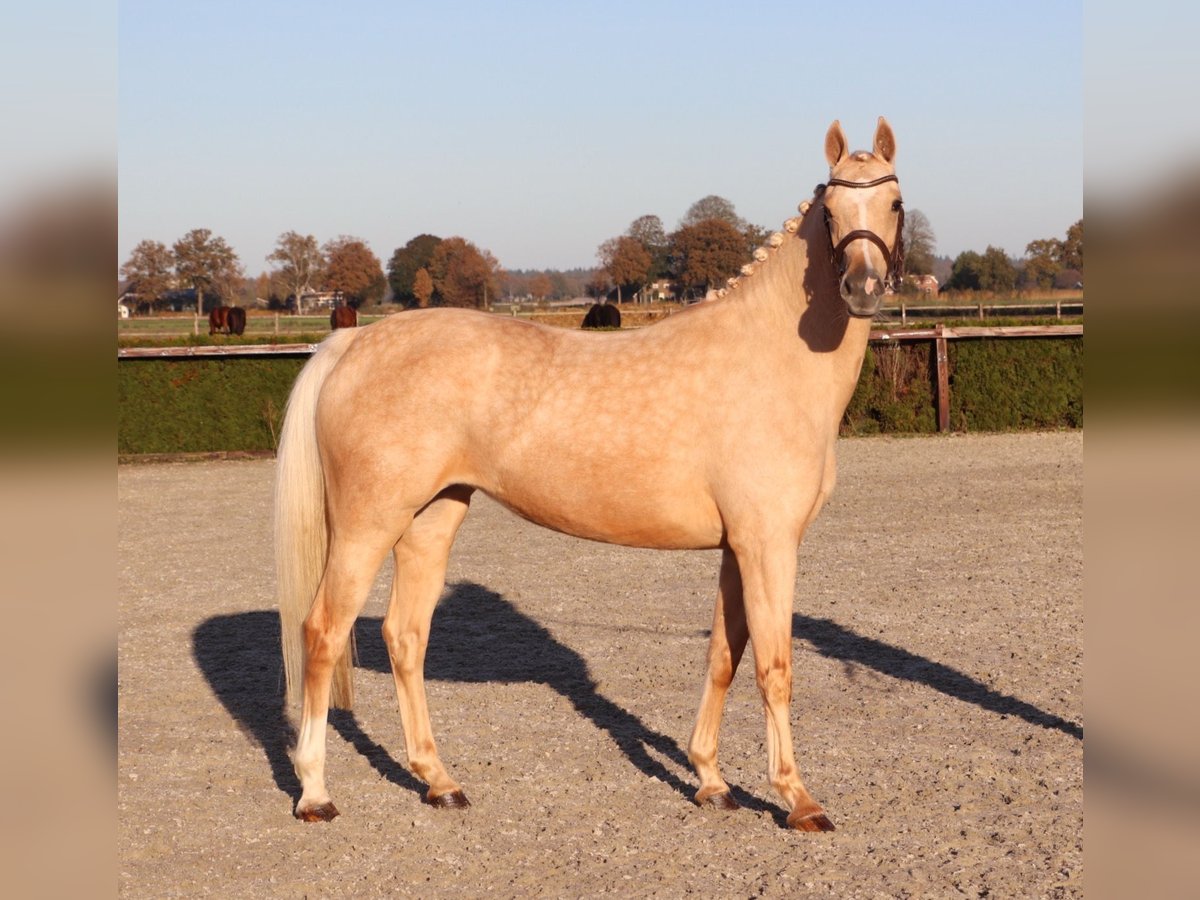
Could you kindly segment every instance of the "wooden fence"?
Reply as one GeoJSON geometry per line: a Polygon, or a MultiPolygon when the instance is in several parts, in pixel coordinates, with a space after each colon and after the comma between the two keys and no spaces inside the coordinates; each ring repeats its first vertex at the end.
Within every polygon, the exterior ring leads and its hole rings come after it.
{"type": "MultiPolygon", "coordinates": [[[[891,330],[876,329],[870,332],[870,342],[877,345],[890,345],[918,341],[933,341],[935,346],[936,394],[938,431],[949,431],[950,396],[947,342],[954,340],[980,340],[1083,337],[1083,324],[976,327],[947,327],[939,324],[932,328],[891,330]]],[[[316,343],[189,346],[185,347],[139,347],[118,349],[118,359],[177,358],[224,358],[311,355],[317,347],[316,343]]]]}

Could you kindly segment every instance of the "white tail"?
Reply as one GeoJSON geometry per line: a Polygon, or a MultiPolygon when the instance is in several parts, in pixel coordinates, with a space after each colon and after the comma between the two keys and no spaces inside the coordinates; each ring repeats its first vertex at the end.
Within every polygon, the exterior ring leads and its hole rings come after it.
{"type": "MultiPolygon", "coordinates": [[[[278,603],[288,703],[300,704],[305,662],[303,623],[310,610],[323,573],[328,544],[325,510],[324,484],[315,428],[316,404],[325,379],[360,332],[356,329],[343,329],[325,339],[298,376],[288,400],[278,449],[275,496],[275,547],[278,603]]],[[[350,709],[353,701],[352,662],[354,636],[334,668],[331,703],[335,707],[350,709]]]]}

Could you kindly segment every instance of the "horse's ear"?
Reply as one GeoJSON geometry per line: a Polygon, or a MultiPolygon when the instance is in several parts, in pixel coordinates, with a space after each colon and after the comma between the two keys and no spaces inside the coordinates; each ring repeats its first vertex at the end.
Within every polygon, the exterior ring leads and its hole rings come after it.
{"type": "Polygon", "coordinates": [[[848,143],[839,120],[834,120],[827,132],[825,139],[825,156],[832,170],[839,162],[848,155],[848,143]]]}
{"type": "Polygon", "coordinates": [[[881,116],[878,120],[877,128],[874,139],[874,153],[888,163],[893,162],[896,151],[896,143],[894,134],[887,120],[881,116]]]}

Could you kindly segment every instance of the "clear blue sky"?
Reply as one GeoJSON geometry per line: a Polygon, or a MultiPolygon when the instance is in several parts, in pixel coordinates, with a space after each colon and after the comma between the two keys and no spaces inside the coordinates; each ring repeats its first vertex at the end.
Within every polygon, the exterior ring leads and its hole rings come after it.
{"type": "Polygon", "coordinates": [[[268,268],[265,257],[283,231],[364,237],[382,261],[416,234],[461,235],[493,253],[507,268],[594,266],[596,247],[644,214],[656,214],[671,231],[691,203],[710,193],[728,198],[744,218],[774,230],[828,173],[822,150],[825,128],[839,117],[854,147],[869,147],[877,115],[887,115],[897,134],[899,170],[907,205],[928,215],[943,255],[995,245],[1018,257],[1035,238],[1060,236],[1083,212],[1082,2],[1073,2],[779,2],[425,2],[124,2],[119,7],[118,177],[120,261],[142,238],[172,243],[193,227],[208,227],[231,243],[252,276],[268,268]]]}

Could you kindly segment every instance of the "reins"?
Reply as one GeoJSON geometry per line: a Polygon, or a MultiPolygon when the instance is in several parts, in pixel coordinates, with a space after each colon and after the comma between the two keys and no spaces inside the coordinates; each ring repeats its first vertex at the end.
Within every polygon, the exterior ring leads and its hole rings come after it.
{"type": "MultiPolygon", "coordinates": [[[[853,241],[863,239],[869,240],[879,248],[888,265],[884,280],[888,287],[895,289],[904,277],[904,253],[903,238],[904,208],[900,207],[893,248],[889,248],[884,240],[872,231],[861,229],[850,231],[835,246],[833,240],[832,217],[827,206],[823,206],[824,221],[830,238],[831,259],[838,274],[844,273],[846,267],[845,256],[846,247],[853,241]]],[[[827,183],[818,184],[814,192],[815,196],[821,197],[829,186],[839,186],[857,189],[871,188],[889,182],[899,182],[896,175],[889,174],[864,183],[832,177],[827,183]]]]}

